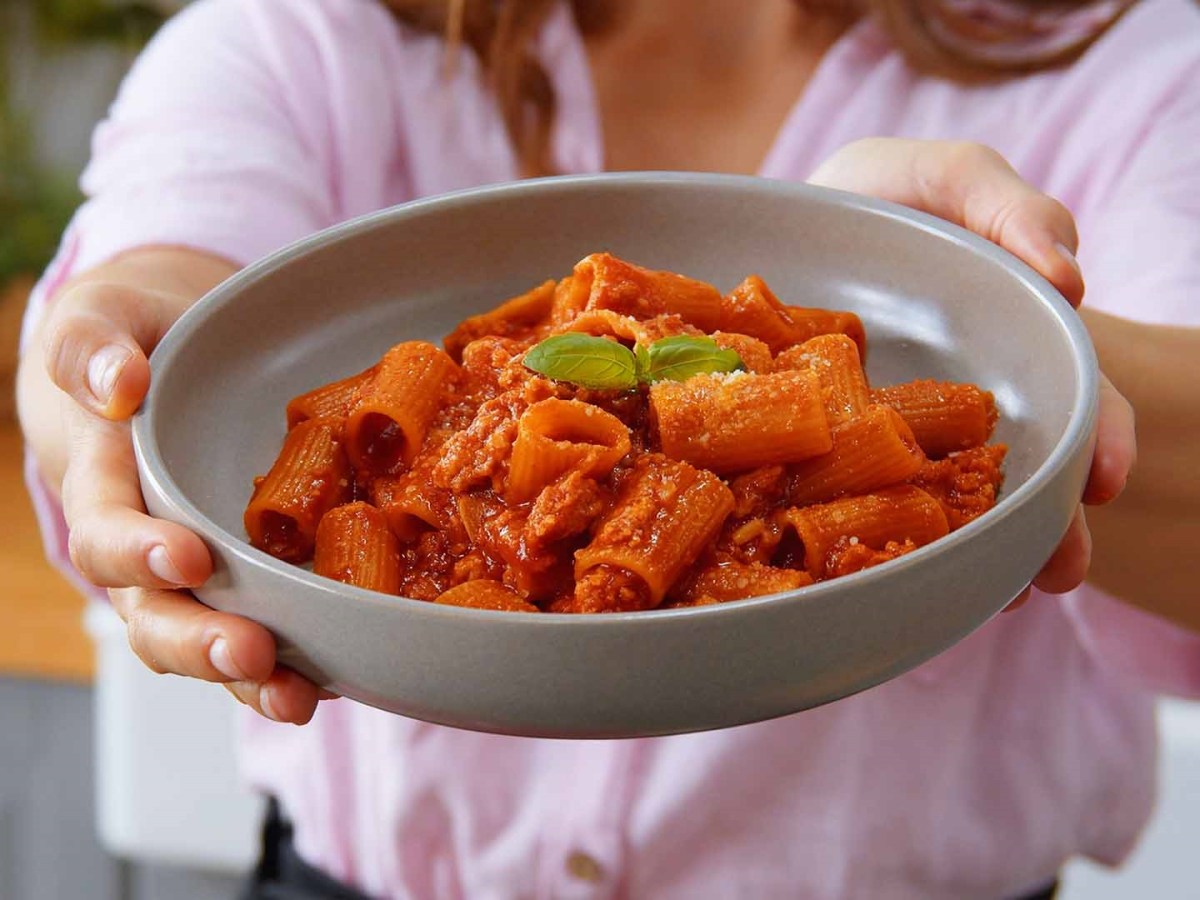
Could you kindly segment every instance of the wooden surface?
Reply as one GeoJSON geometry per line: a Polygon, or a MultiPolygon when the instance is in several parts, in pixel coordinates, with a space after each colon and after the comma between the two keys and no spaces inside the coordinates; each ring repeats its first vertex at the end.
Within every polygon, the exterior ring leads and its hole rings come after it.
{"type": "Polygon", "coordinates": [[[20,277],[4,285],[0,285],[0,423],[15,420],[15,378],[18,362],[17,349],[23,316],[29,294],[33,286],[32,277],[20,277]]]}
{"type": "Polygon", "coordinates": [[[15,422],[0,420],[0,511],[4,524],[0,542],[0,626],[0,674],[83,682],[90,681],[94,667],[92,645],[82,626],[83,597],[55,570],[46,562],[32,506],[23,482],[23,443],[15,422]]]}

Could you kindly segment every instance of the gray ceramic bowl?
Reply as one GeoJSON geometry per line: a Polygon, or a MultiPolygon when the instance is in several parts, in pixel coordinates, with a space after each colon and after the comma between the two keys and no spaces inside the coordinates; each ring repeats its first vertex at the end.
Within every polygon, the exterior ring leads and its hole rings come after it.
{"type": "Polygon", "coordinates": [[[841,698],[903,673],[958,641],[1006,605],[1043,565],[1071,519],[1089,467],[1097,404],[1096,362],[1087,335],[1069,306],[1043,279],[1002,251],[965,231],[897,206],[803,185],[737,177],[646,174],[538,180],[461,193],[400,206],[323,232],[252,266],[208,295],[179,321],[153,355],[153,386],[133,429],[146,499],[152,514],[188,525],[209,543],[217,572],[197,594],[206,604],[263,622],[279,637],[282,660],[323,686],[363,702],[409,716],[470,729],[553,737],[614,737],[664,734],[731,726],[791,713],[841,698]],[[253,476],[269,469],[284,436],[284,405],[295,394],[359,370],[401,339],[438,339],[462,318],[569,269],[582,256],[602,248],[653,268],[679,271],[728,289],[748,273],[759,273],[788,303],[854,309],[867,325],[873,383],[929,377],[974,381],[994,391],[1003,416],[997,437],[1010,445],[1004,497],[994,510],[945,539],[875,569],[794,592],[715,606],[603,616],[521,615],[441,606],[349,588],[276,560],[247,545],[241,523],[253,476]]]}

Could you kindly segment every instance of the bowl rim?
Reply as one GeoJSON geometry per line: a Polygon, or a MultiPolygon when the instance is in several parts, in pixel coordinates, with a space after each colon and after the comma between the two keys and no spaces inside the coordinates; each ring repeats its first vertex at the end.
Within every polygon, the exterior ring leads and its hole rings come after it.
{"type": "Polygon", "coordinates": [[[200,298],[170,328],[149,358],[154,375],[169,366],[209,313],[233,302],[243,289],[312,251],[400,220],[482,203],[517,202],[532,194],[567,192],[582,188],[707,189],[748,193],[762,192],[802,197],[899,222],[941,238],[1000,266],[1051,312],[1070,343],[1076,387],[1071,415],[1058,442],[1030,477],[983,515],[938,540],[892,560],[852,574],[787,591],[702,606],[612,613],[598,616],[546,612],[516,616],[508,612],[457,606],[383,594],[318,576],[307,569],[277,560],[214,522],[191,501],[172,478],[155,439],[157,379],[153,376],[146,396],[131,425],[139,476],[207,542],[259,569],[266,569],[292,583],[333,599],[419,615],[507,624],[502,627],[561,627],[570,622],[592,628],[621,628],[634,621],[681,621],[744,615],[755,609],[790,602],[807,605],[852,587],[868,587],[912,567],[919,567],[977,537],[1002,520],[1018,513],[1065,468],[1091,436],[1098,415],[1099,375],[1096,355],[1085,326],[1060,292],[1031,267],[996,244],[958,225],[900,204],[837,189],[758,176],[679,172],[625,172],[542,177],[469,188],[421,198],[359,216],[306,236],[250,264],[200,298]]]}

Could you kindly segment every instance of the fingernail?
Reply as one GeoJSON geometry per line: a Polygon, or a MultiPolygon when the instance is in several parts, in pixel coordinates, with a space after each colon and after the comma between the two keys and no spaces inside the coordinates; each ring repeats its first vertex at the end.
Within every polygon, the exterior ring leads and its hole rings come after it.
{"type": "Polygon", "coordinates": [[[1082,275],[1081,268],[1079,263],[1074,253],[1065,245],[1061,243],[1056,243],[1055,248],[1059,255],[1063,257],[1074,270],[1078,274],[1082,275]]]}
{"type": "Polygon", "coordinates": [[[153,574],[164,581],[177,585],[184,585],[186,581],[171,559],[164,545],[157,545],[150,550],[147,556],[147,566],[153,574]]]}
{"type": "Polygon", "coordinates": [[[232,656],[226,638],[222,637],[217,637],[210,646],[209,657],[211,664],[220,672],[227,677],[235,681],[247,681],[247,677],[237,665],[232,656]]]}
{"type": "Polygon", "coordinates": [[[124,346],[113,344],[102,348],[92,355],[87,366],[87,376],[90,389],[99,402],[107,404],[111,398],[114,387],[125,365],[132,356],[131,351],[124,346]]]}
{"type": "Polygon", "coordinates": [[[271,698],[272,692],[269,686],[263,686],[260,692],[260,707],[263,713],[270,719],[277,722],[284,722],[283,718],[279,715],[274,706],[271,698]]]}

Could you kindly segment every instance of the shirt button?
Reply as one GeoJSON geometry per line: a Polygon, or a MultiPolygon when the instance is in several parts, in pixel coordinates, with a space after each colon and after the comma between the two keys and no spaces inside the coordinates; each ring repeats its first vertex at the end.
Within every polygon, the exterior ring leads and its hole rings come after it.
{"type": "Polygon", "coordinates": [[[602,881],[604,877],[604,869],[596,859],[589,855],[580,851],[575,851],[567,857],[565,866],[568,873],[575,878],[589,883],[596,884],[602,881]]]}

